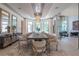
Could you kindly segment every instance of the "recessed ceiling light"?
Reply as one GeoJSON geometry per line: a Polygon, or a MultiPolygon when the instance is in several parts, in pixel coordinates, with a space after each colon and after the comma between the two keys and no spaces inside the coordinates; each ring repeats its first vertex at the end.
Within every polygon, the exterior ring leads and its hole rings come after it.
{"type": "Polygon", "coordinates": [[[17,8],[20,9],[22,8],[17,8]]]}
{"type": "Polygon", "coordinates": [[[60,7],[55,7],[55,9],[58,9],[60,7]]]}
{"type": "Polygon", "coordinates": [[[24,19],[26,19],[25,17],[24,19]]]}

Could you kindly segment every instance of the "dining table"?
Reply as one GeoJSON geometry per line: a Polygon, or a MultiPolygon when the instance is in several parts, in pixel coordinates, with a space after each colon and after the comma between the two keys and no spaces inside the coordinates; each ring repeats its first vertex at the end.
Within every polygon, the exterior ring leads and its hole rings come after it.
{"type": "Polygon", "coordinates": [[[42,40],[43,39],[48,40],[48,36],[46,34],[42,33],[33,33],[31,34],[26,38],[31,40],[32,39],[38,40],[42,40]]]}

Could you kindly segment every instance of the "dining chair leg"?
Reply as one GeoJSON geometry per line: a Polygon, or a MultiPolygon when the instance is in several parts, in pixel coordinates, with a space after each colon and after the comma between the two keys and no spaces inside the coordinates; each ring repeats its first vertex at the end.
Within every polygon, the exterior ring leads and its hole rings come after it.
{"type": "Polygon", "coordinates": [[[58,51],[58,45],[56,45],[56,51],[58,51]]]}
{"type": "Polygon", "coordinates": [[[33,50],[32,48],[32,52],[31,55],[34,56],[35,55],[33,50]]]}
{"type": "Polygon", "coordinates": [[[50,53],[50,45],[47,41],[48,45],[47,43],[47,55],[51,54],[50,53]]]}
{"type": "Polygon", "coordinates": [[[18,40],[18,52],[20,56],[20,42],[18,40]]]}

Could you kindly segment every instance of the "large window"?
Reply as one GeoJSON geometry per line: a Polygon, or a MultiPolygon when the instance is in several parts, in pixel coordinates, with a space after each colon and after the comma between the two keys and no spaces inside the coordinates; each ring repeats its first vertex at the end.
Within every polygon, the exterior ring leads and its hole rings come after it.
{"type": "Polygon", "coordinates": [[[49,20],[45,20],[40,22],[28,21],[28,32],[32,32],[34,28],[34,31],[38,33],[41,32],[42,29],[43,31],[48,33],[49,32],[48,21],[49,20]]]}
{"type": "Polygon", "coordinates": [[[6,11],[2,10],[2,16],[1,23],[2,27],[1,25],[2,29],[2,32],[7,32],[9,24],[9,15],[6,11]]]}
{"type": "Polygon", "coordinates": [[[67,31],[67,20],[63,20],[62,23],[61,27],[61,31],[67,31]]]}
{"type": "Polygon", "coordinates": [[[68,24],[67,17],[63,16],[62,15],[60,22],[60,32],[62,32],[66,31],[67,33],[68,28],[68,24]]]}
{"type": "Polygon", "coordinates": [[[17,30],[17,17],[13,15],[12,16],[12,29],[15,33],[17,30]]]}
{"type": "Polygon", "coordinates": [[[41,30],[40,22],[36,22],[35,25],[35,32],[40,32],[41,30]]]}
{"type": "Polygon", "coordinates": [[[49,32],[48,21],[49,20],[47,20],[43,22],[43,28],[44,32],[48,32],[47,33],[49,32]]]}
{"type": "Polygon", "coordinates": [[[33,30],[33,22],[29,21],[28,22],[28,32],[32,32],[33,30]]]}

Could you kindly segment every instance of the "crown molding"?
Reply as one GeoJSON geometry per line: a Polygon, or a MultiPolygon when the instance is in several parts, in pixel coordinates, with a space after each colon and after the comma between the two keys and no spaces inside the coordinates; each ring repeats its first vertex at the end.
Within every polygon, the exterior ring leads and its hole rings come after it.
{"type": "Polygon", "coordinates": [[[23,16],[12,8],[11,6],[6,3],[3,3],[4,7],[5,6],[17,14],[23,18],[23,16]]]}

